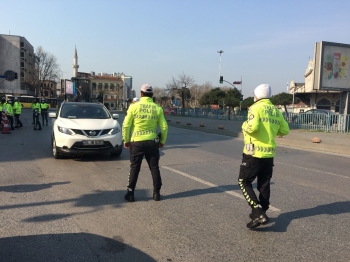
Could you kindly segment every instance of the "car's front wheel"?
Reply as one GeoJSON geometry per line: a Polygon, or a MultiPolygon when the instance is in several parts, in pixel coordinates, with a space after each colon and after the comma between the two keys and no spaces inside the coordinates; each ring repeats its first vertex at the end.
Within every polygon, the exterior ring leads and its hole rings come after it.
{"type": "Polygon", "coordinates": [[[55,159],[59,159],[61,157],[57,150],[55,139],[54,135],[52,138],[52,152],[53,156],[55,159]]]}
{"type": "Polygon", "coordinates": [[[112,153],[110,153],[112,157],[117,157],[121,155],[122,151],[122,145],[118,150],[112,153]]]}

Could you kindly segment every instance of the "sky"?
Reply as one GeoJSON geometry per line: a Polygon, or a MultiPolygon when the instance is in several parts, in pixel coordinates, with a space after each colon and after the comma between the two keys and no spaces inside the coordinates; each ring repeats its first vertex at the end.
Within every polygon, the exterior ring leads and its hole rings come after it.
{"type": "Polygon", "coordinates": [[[78,54],[79,72],[111,73],[118,72],[133,77],[133,89],[138,93],[142,84],[148,83],[154,87],[165,88],[172,78],[184,74],[192,77],[199,86],[209,82],[215,87],[231,86],[226,83],[219,85],[220,74],[226,82],[242,81],[242,85],[236,85],[242,92],[245,97],[252,96],[254,88],[261,84],[269,84],[272,88],[272,95],[286,91],[290,81],[303,82],[309,59],[313,59],[315,42],[323,41],[350,44],[350,1],[340,0],[329,1],[273,0],[269,1],[251,0],[247,1],[229,0],[129,0],[125,1],[113,0],[30,0],[0,0],[2,8],[8,4],[7,11],[2,11],[0,18],[0,34],[10,34],[24,37],[36,48],[40,46],[47,52],[56,56],[64,78],[69,79],[73,76],[73,57],[76,46],[78,54]],[[220,50],[222,50],[220,63],[220,50]]]}

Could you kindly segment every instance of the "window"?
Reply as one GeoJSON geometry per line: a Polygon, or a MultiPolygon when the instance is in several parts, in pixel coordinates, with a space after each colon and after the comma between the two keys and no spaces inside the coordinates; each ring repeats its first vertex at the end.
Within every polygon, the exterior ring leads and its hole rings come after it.
{"type": "Polygon", "coordinates": [[[93,82],[92,85],[92,90],[94,90],[95,92],[96,88],[96,83],[93,82]]]}
{"type": "Polygon", "coordinates": [[[110,91],[114,91],[114,84],[112,83],[110,83],[110,91]]]}
{"type": "Polygon", "coordinates": [[[98,83],[98,90],[102,90],[102,83],[98,83]]]}
{"type": "Polygon", "coordinates": [[[108,91],[108,83],[104,83],[104,90],[107,91],[108,91]]]}
{"type": "Polygon", "coordinates": [[[111,95],[111,99],[114,99],[114,95],[111,95]]]}
{"type": "Polygon", "coordinates": [[[317,109],[323,109],[330,110],[331,104],[329,100],[324,98],[325,99],[321,99],[318,103],[317,101],[317,109]]]}

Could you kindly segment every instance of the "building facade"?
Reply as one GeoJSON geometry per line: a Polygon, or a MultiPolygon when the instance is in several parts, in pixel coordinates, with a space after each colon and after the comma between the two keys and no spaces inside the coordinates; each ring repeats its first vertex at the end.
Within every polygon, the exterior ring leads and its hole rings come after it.
{"type": "Polygon", "coordinates": [[[35,74],[35,58],[34,49],[32,45],[22,36],[7,35],[0,34],[0,75],[3,75],[7,70],[11,70],[17,73],[18,77],[16,80],[10,81],[2,81],[0,85],[1,93],[5,94],[20,95],[35,95],[35,87],[33,86],[35,74]]]}
{"type": "Polygon", "coordinates": [[[290,83],[289,88],[289,93],[294,95],[300,99],[300,103],[294,105],[293,110],[294,113],[297,113],[316,108],[329,110],[338,113],[343,113],[345,104],[345,96],[344,92],[338,91],[331,91],[317,90],[313,89],[313,82],[315,77],[314,66],[314,60],[310,60],[304,75],[305,83],[296,83],[293,79],[290,83]]]}

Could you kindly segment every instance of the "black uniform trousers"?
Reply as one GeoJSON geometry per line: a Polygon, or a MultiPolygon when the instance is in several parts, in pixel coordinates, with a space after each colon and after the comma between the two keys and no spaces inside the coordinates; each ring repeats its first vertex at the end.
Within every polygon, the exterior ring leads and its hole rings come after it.
{"type": "Polygon", "coordinates": [[[20,116],[20,114],[15,114],[15,126],[18,127],[22,127],[23,125],[19,118],[20,116]]]}
{"type": "Polygon", "coordinates": [[[158,143],[153,140],[149,140],[145,141],[131,142],[130,145],[130,171],[129,175],[128,188],[135,189],[139,174],[143,158],[145,157],[152,175],[153,181],[153,187],[155,191],[160,191],[162,184],[161,177],[159,167],[159,162],[160,156],[159,152],[158,143]]]}
{"type": "Polygon", "coordinates": [[[32,115],[34,115],[34,130],[38,129],[42,129],[39,116],[39,113],[36,112],[32,115]]]}
{"type": "Polygon", "coordinates": [[[259,203],[264,211],[268,210],[270,202],[270,182],[272,177],[273,169],[273,158],[257,158],[250,155],[243,154],[243,157],[238,180],[238,183],[242,191],[244,196],[248,203],[253,210],[259,203]],[[259,200],[257,197],[252,186],[253,181],[257,178],[257,189],[259,192],[259,200]]]}
{"type": "Polygon", "coordinates": [[[43,125],[45,125],[45,121],[47,126],[48,124],[48,113],[47,109],[45,110],[42,109],[41,113],[43,125]]]}

